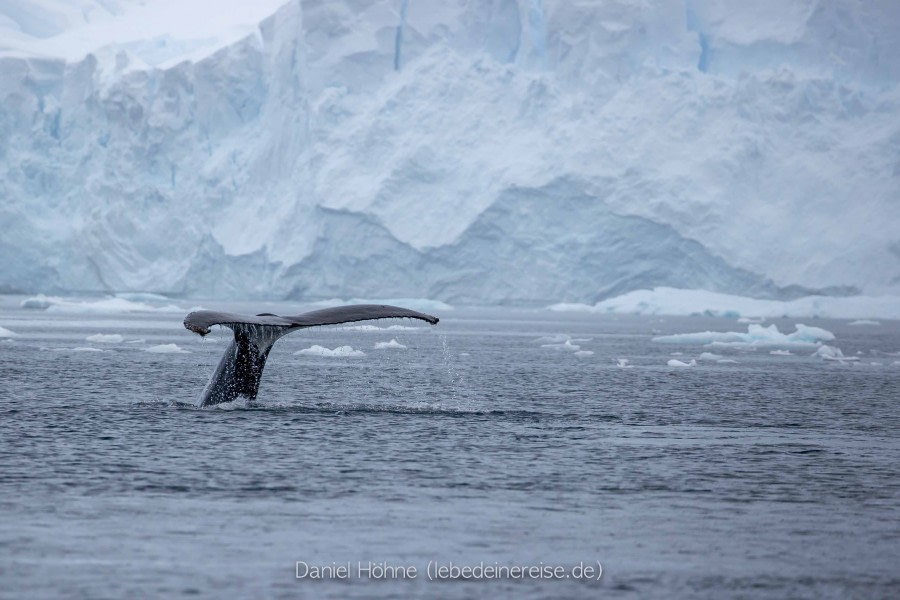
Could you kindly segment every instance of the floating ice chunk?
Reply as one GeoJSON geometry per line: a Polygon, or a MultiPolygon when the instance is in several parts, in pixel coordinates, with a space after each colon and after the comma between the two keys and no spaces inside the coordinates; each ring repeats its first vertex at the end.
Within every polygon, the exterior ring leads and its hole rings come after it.
{"type": "Polygon", "coordinates": [[[770,356],[771,355],[784,356],[793,355],[792,351],[786,350],[785,350],[778,349],[769,351],[770,356]]]}
{"type": "Polygon", "coordinates": [[[392,338],[389,342],[377,342],[374,347],[376,349],[407,349],[407,346],[400,343],[395,339],[392,338]]]}
{"type": "Polygon", "coordinates": [[[406,307],[417,311],[430,312],[451,311],[455,308],[448,304],[438,300],[421,298],[402,298],[368,299],[356,298],[348,299],[332,298],[311,303],[310,306],[324,308],[349,304],[383,304],[406,307]]]}
{"type": "Polygon", "coordinates": [[[367,325],[346,326],[341,329],[360,331],[383,331],[382,328],[374,325],[370,325],[366,324],[367,325]]]}
{"type": "Polygon", "coordinates": [[[103,350],[97,348],[87,347],[76,347],[72,349],[71,350],[71,351],[76,352],[103,352],[103,350]]]}
{"type": "Polygon", "coordinates": [[[715,361],[722,360],[723,356],[716,354],[708,352],[702,352],[698,357],[699,360],[717,360],[715,361]]]}
{"type": "Polygon", "coordinates": [[[574,351],[574,356],[578,356],[583,357],[593,356],[594,352],[593,351],[585,350],[579,350],[575,352],[574,351]]]}
{"type": "Polygon", "coordinates": [[[795,325],[796,332],[788,334],[782,334],[774,323],[767,327],[757,324],[749,324],[747,333],[735,332],[718,332],[710,331],[654,337],[653,342],[693,345],[715,345],[719,347],[733,347],[738,348],[776,346],[815,346],[824,341],[830,341],[834,339],[834,335],[825,329],[798,324],[795,325]]]}
{"type": "Polygon", "coordinates": [[[593,338],[574,338],[567,334],[560,333],[547,336],[542,336],[535,339],[534,341],[542,344],[561,343],[568,341],[575,343],[591,342],[593,338]]]}
{"type": "Polygon", "coordinates": [[[720,359],[716,361],[719,364],[736,364],[739,362],[738,361],[731,359],[720,359]]]}
{"type": "Polygon", "coordinates": [[[348,326],[341,328],[347,330],[372,332],[395,331],[415,331],[423,328],[418,327],[399,325],[392,325],[385,327],[380,327],[368,324],[362,325],[348,326]]]}
{"type": "Polygon", "coordinates": [[[741,317],[737,319],[738,323],[746,324],[755,323],[762,323],[765,319],[761,317],[741,317]]]}
{"type": "Polygon", "coordinates": [[[185,312],[183,308],[171,304],[161,305],[154,305],[143,302],[138,302],[118,297],[111,297],[95,300],[74,301],[51,297],[38,296],[34,298],[23,301],[22,306],[26,308],[44,308],[49,312],[72,313],[119,313],[142,312],[185,312]]]}
{"type": "Polygon", "coordinates": [[[332,349],[317,345],[314,345],[309,348],[297,351],[294,355],[306,355],[326,357],[359,357],[366,356],[364,352],[354,349],[348,345],[342,346],[332,349]]]}
{"type": "MultiPolygon", "coordinates": [[[[144,338],[139,338],[137,339],[128,340],[124,343],[130,344],[143,343],[146,341],[144,338]]],[[[208,337],[204,339],[210,339],[208,337]]]]}
{"type": "Polygon", "coordinates": [[[622,358],[617,358],[616,361],[616,366],[620,368],[633,368],[633,365],[628,364],[630,360],[622,358]]]}
{"type": "Polygon", "coordinates": [[[565,351],[577,352],[582,348],[577,344],[573,344],[571,340],[567,339],[564,343],[549,343],[540,345],[543,348],[547,348],[556,350],[565,351]]]}
{"type": "Polygon", "coordinates": [[[765,300],[698,290],[658,287],[651,290],[635,290],[620,296],[604,300],[594,305],[564,303],[552,305],[549,309],[555,311],[580,311],[598,313],[660,315],[658,314],[681,315],[707,314],[714,316],[750,316],[770,318],[789,317],[813,317],[851,319],[871,317],[900,318],[900,299],[896,296],[852,296],[846,297],[808,296],[789,301],[765,300]]]}
{"type": "Polygon", "coordinates": [[[880,322],[872,320],[864,319],[859,320],[855,320],[847,324],[853,326],[876,326],[880,325],[880,322]]]}
{"type": "Polygon", "coordinates": [[[97,343],[121,343],[124,341],[124,337],[119,334],[102,334],[98,333],[87,337],[86,341],[97,343]]]}
{"type": "Polygon", "coordinates": [[[0,338],[7,338],[18,337],[19,334],[17,334],[12,331],[1,326],[0,327],[0,338]]]}
{"type": "Polygon", "coordinates": [[[672,352],[671,351],[670,356],[681,356],[684,354],[681,352],[672,352]]]}
{"type": "Polygon", "coordinates": [[[697,365],[696,360],[693,359],[688,363],[675,359],[670,359],[667,363],[668,366],[673,367],[680,367],[678,368],[687,367],[693,367],[697,365]]]}
{"type": "Polygon", "coordinates": [[[552,335],[538,337],[533,341],[544,344],[561,343],[571,339],[570,335],[564,334],[554,334],[552,335]]]}
{"type": "Polygon", "coordinates": [[[844,362],[847,361],[859,361],[858,357],[854,356],[846,357],[839,348],[827,345],[821,345],[812,356],[817,356],[823,359],[827,360],[844,362]]]}
{"type": "Polygon", "coordinates": [[[155,353],[189,353],[189,351],[182,349],[176,344],[172,343],[168,344],[165,344],[153,346],[145,349],[146,352],[155,353]]]}

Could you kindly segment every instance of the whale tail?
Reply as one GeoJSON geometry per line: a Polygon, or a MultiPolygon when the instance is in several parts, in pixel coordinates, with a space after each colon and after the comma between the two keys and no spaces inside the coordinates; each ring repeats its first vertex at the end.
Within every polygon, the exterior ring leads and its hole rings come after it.
{"type": "Polygon", "coordinates": [[[251,400],[256,399],[263,370],[271,348],[278,339],[293,331],[310,327],[384,318],[415,318],[437,325],[439,318],[408,309],[386,305],[350,305],[323,309],[294,316],[280,316],[269,313],[263,313],[253,316],[202,310],[189,313],[183,322],[186,328],[202,336],[208,334],[212,325],[221,325],[232,329],[234,337],[202,393],[198,402],[200,407],[229,402],[241,397],[251,400]]]}

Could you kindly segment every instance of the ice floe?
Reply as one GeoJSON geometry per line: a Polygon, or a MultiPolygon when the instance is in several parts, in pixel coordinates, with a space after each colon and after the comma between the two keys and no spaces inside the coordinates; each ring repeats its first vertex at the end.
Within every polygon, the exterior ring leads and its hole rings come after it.
{"type": "Polygon", "coordinates": [[[121,343],[124,341],[124,337],[119,334],[102,334],[98,333],[98,334],[91,335],[85,338],[87,341],[95,343],[121,343]]]}
{"type": "Polygon", "coordinates": [[[7,338],[18,337],[19,334],[16,333],[12,331],[1,326],[0,327],[0,338],[7,338]]]}
{"type": "Polygon", "coordinates": [[[405,307],[414,310],[426,312],[445,311],[450,311],[454,309],[453,306],[439,300],[422,298],[399,298],[371,299],[353,298],[348,300],[337,298],[332,298],[311,303],[310,306],[324,308],[350,304],[380,304],[405,307]]]}
{"type": "Polygon", "coordinates": [[[37,309],[43,309],[49,312],[74,313],[118,313],[141,312],[186,312],[184,308],[171,304],[154,304],[131,300],[121,297],[111,297],[89,300],[71,300],[63,298],[39,295],[23,300],[20,305],[22,308],[37,309]]]}
{"type": "Polygon", "coordinates": [[[772,346],[789,347],[814,347],[825,341],[833,340],[834,336],[831,332],[821,328],[799,324],[795,325],[795,332],[788,334],[781,333],[775,324],[764,326],[757,324],[749,324],[747,333],[737,332],[719,332],[709,331],[653,337],[654,342],[674,344],[714,346],[712,347],[752,348],[772,346]]]}
{"type": "Polygon", "coordinates": [[[558,333],[560,334],[556,334],[538,337],[534,341],[543,345],[554,344],[561,344],[567,341],[574,343],[579,343],[590,342],[594,338],[574,338],[568,334],[558,333]]]}
{"type": "Polygon", "coordinates": [[[346,330],[372,332],[397,331],[413,331],[423,329],[422,327],[418,327],[399,325],[392,325],[384,327],[375,326],[375,325],[364,324],[364,325],[345,326],[345,327],[340,328],[346,330]]]}
{"type": "Polygon", "coordinates": [[[620,368],[632,368],[635,366],[630,364],[628,359],[621,358],[617,358],[616,361],[616,366],[620,368]]]}
{"type": "Polygon", "coordinates": [[[769,355],[784,356],[793,355],[793,353],[788,350],[777,349],[769,351],[769,355]]]}
{"type": "Polygon", "coordinates": [[[856,320],[847,324],[853,326],[877,326],[881,323],[878,321],[866,319],[856,320]]]}
{"type": "Polygon", "coordinates": [[[758,299],[734,295],[698,290],[658,287],[651,290],[637,290],[590,305],[565,303],[554,304],[547,308],[556,311],[579,311],[596,313],[693,315],[698,314],[726,317],[776,318],[783,317],[811,317],[853,319],[863,319],[876,317],[900,319],[900,297],[894,296],[808,296],[787,301],[758,299]]]}
{"type": "Polygon", "coordinates": [[[688,363],[675,359],[670,359],[667,363],[668,366],[673,367],[677,367],[681,368],[688,367],[693,367],[697,365],[697,361],[693,359],[688,363]]]}
{"type": "Polygon", "coordinates": [[[580,345],[572,343],[572,340],[568,339],[561,343],[549,343],[541,344],[541,347],[555,350],[562,351],[577,352],[581,350],[580,345]]]}
{"type": "Polygon", "coordinates": [[[716,361],[723,359],[723,356],[714,353],[708,352],[702,352],[698,357],[699,360],[703,360],[716,361]]]}
{"type": "Polygon", "coordinates": [[[374,347],[374,349],[406,349],[407,347],[396,340],[392,338],[389,342],[377,342],[374,347]]]}
{"type": "Polygon", "coordinates": [[[304,355],[326,357],[360,357],[365,356],[365,352],[353,349],[350,345],[341,346],[331,349],[318,345],[313,345],[311,347],[294,352],[294,355],[304,355]]]}
{"type": "Polygon", "coordinates": [[[821,345],[812,356],[816,356],[825,360],[844,362],[851,361],[857,361],[860,359],[855,356],[845,356],[839,348],[827,345],[821,345]]]}
{"type": "Polygon", "coordinates": [[[189,351],[181,348],[176,344],[172,343],[166,344],[156,345],[145,349],[146,352],[155,353],[189,353],[189,351]]]}

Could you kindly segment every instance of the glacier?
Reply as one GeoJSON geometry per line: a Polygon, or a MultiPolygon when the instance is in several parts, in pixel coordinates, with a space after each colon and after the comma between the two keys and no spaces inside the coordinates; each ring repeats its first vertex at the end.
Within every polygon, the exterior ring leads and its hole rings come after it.
{"type": "Polygon", "coordinates": [[[640,290],[682,288],[773,300],[790,300],[804,295],[900,294],[900,4],[889,0],[685,1],[576,3],[535,0],[425,1],[144,0],[30,0],[0,4],[0,293],[81,293],[154,292],[169,296],[323,300],[331,298],[425,297],[453,304],[594,304],[640,290]]]}

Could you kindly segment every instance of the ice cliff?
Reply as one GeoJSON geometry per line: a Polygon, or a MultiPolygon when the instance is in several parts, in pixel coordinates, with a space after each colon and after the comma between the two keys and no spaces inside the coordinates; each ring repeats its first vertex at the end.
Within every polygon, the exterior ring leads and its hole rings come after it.
{"type": "Polygon", "coordinates": [[[667,286],[771,298],[794,296],[807,289],[898,293],[900,283],[900,3],[884,0],[543,2],[539,0],[263,2],[216,1],[0,0],[0,292],[149,291],[183,295],[315,299],[334,297],[428,297],[462,304],[592,302],[631,290],[667,286]]]}

